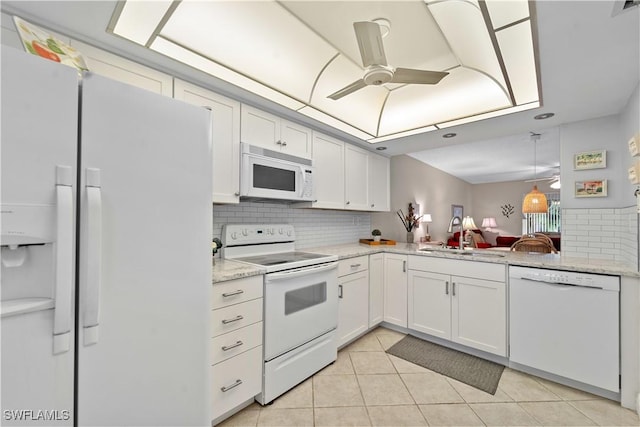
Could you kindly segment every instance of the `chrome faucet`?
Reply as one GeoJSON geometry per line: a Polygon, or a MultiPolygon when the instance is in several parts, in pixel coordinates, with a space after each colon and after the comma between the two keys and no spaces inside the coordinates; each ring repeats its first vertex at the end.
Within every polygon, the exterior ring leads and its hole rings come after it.
{"type": "Polygon", "coordinates": [[[459,228],[459,249],[464,249],[463,242],[464,242],[463,229],[462,220],[461,218],[457,216],[453,216],[450,221],[447,232],[452,234],[453,230],[453,227],[458,224],[459,228]],[[456,222],[457,219],[457,224],[456,222]]]}

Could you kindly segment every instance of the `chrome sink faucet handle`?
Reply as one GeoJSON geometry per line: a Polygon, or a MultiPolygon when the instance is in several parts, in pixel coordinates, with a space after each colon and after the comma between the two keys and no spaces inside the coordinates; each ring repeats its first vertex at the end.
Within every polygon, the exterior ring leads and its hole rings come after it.
{"type": "Polygon", "coordinates": [[[459,249],[464,249],[463,245],[464,239],[463,232],[462,219],[458,216],[453,216],[450,221],[447,232],[450,233],[454,232],[453,231],[453,227],[457,225],[458,227],[459,225],[459,249]]]}

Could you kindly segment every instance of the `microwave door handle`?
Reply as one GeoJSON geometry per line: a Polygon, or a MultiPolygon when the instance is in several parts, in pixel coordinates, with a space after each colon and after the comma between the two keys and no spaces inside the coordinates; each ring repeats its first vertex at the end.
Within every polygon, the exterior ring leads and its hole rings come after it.
{"type": "Polygon", "coordinates": [[[304,190],[306,186],[306,180],[305,167],[302,165],[298,165],[298,167],[300,171],[300,173],[302,184],[300,187],[298,196],[301,198],[304,196],[304,190]]]}

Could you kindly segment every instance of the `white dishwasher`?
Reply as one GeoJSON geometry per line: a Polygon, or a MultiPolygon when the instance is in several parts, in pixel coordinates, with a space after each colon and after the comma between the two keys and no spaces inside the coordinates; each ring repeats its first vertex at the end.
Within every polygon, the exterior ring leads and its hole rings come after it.
{"type": "Polygon", "coordinates": [[[618,276],[611,276],[513,266],[509,268],[510,314],[510,362],[529,367],[588,385],[616,393],[620,392],[619,375],[619,299],[620,282],[618,276]]]}

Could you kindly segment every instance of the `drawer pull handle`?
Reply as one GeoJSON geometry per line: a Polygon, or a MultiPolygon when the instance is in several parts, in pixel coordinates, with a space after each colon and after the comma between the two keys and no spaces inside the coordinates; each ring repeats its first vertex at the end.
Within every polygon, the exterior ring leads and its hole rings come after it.
{"type": "Polygon", "coordinates": [[[340,285],[338,287],[338,298],[341,299],[343,298],[343,287],[344,286],[340,285]]]}
{"type": "Polygon", "coordinates": [[[449,283],[447,280],[445,283],[445,294],[448,295],[449,295],[449,283]]]}
{"type": "Polygon", "coordinates": [[[237,290],[233,292],[223,293],[222,296],[225,297],[229,297],[237,295],[244,293],[244,291],[242,290],[237,290]]]}
{"type": "Polygon", "coordinates": [[[228,386],[225,386],[221,387],[221,391],[224,392],[226,392],[242,384],[242,380],[241,379],[237,379],[234,383],[228,386]]]}
{"type": "Polygon", "coordinates": [[[242,341],[237,341],[236,343],[228,346],[223,346],[220,348],[224,351],[227,351],[240,346],[244,344],[243,343],[242,341]]]}
{"type": "Polygon", "coordinates": [[[222,320],[223,325],[224,324],[227,324],[241,320],[244,318],[242,315],[239,315],[234,318],[230,319],[226,319],[222,320]]]}
{"type": "Polygon", "coordinates": [[[456,283],[454,282],[452,282],[452,295],[455,296],[456,294],[455,289],[456,283]]]}
{"type": "Polygon", "coordinates": [[[359,263],[357,264],[351,264],[350,267],[353,268],[357,268],[361,266],[361,264],[359,263]]]}

